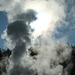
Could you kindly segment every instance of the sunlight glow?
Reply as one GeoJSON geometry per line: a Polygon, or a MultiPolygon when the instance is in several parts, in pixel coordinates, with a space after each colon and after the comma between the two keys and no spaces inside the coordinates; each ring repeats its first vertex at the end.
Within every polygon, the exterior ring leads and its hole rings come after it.
{"type": "Polygon", "coordinates": [[[36,0],[33,1],[27,0],[27,5],[25,4],[23,9],[26,11],[29,9],[31,9],[35,11],[36,13],[37,11],[37,16],[36,14],[37,20],[34,21],[30,23],[31,28],[35,30],[34,31],[32,34],[34,35],[31,35],[35,37],[33,38],[36,38],[41,35],[45,33],[47,33],[48,30],[53,30],[53,28],[54,28],[52,24],[55,18],[54,19],[54,14],[52,8],[48,8],[48,2],[44,0],[43,0],[40,2],[39,3],[40,0],[34,1],[36,0]],[[52,10],[47,10],[50,9],[52,10]]]}
{"type": "Polygon", "coordinates": [[[40,35],[41,34],[46,31],[47,31],[49,25],[50,19],[50,18],[47,13],[41,12],[43,13],[39,13],[36,15],[37,19],[36,21],[31,22],[30,26],[34,29],[34,34],[36,34],[36,36],[40,35]]]}

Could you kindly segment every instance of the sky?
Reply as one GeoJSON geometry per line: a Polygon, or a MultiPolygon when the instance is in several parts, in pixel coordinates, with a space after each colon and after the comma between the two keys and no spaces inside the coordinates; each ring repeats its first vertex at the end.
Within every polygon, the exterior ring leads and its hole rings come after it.
{"type": "Polygon", "coordinates": [[[11,49],[12,51],[11,59],[10,64],[8,71],[8,75],[29,75],[36,75],[34,74],[43,75],[43,74],[50,75],[68,75],[68,70],[69,72],[72,66],[72,62],[69,60],[71,60],[72,50],[71,46],[67,45],[67,43],[69,43],[75,45],[75,0],[1,0],[0,5],[0,31],[1,29],[0,34],[1,39],[0,46],[4,48],[6,47],[11,49]],[[38,54],[32,57],[30,56],[31,52],[35,54],[36,53],[38,54]],[[65,63],[67,67],[65,69],[64,67],[65,63]],[[5,44],[5,46],[3,45],[5,44]],[[3,12],[4,11],[6,12],[3,12]],[[4,44],[3,43],[4,41],[4,44]]]}
{"type": "MultiPolygon", "coordinates": [[[[66,10],[66,15],[65,19],[66,23],[62,23],[62,22],[60,23],[64,26],[60,28],[60,27],[57,28],[58,32],[61,32],[57,34],[54,34],[54,36],[57,40],[58,39],[62,37],[67,37],[67,39],[66,44],[67,42],[74,45],[75,45],[75,12],[74,14],[75,10],[75,0],[69,1],[71,0],[67,0],[66,3],[66,7],[67,5],[65,12],[66,10]],[[65,26],[65,24],[66,24],[66,25],[65,26]]],[[[8,18],[10,17],[8,17],[6,12],[2,10],[0,12],[0,46],[1,48],[5,46],[4,45],[5,40],[1,38],[1,34],[2,36],[4,29],[5,31],[7,24],[8,26],[8,18]]],[[[8,11],[7,8],[6,10],[8,11]]],[[[5,8],[5,7],[4,6],[4,8],[5,8]]]]}
{"type": "Polygon", "coordinates": [[[3,34],[3,32],[5,29],[8,23],[8,19],[6,15],[6,12],[2,11],[0,11],[0,48],[3,48],[4,42],[5,41],[1,39],[1,34],[3,34]]]}

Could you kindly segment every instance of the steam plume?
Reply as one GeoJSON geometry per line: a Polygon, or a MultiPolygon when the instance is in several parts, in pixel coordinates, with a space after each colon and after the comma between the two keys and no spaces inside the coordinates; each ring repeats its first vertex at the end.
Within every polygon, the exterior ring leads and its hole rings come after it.
{"type": "Polygon", "coordinates": [[[26,52],[27,47],[28,43],[30,45],[31,40],[30,42],[30,35],[31,29],[28,24],[27,26],[26,23],[27,21],[29,25],[29,23],[33,20],[36,20],[36,18],[34,14],[35,13],[31,13],[33,12],[32,10],[30,14],[30,10],[27,14],[21,14],[28,17],[26,18],[22,18],[24,17],[20,18],[20,17],[16,19],[18,20],[14,22],[9,24],[7,27],[7,32],[6,30],[8,38],[11,40],[12,44],[16,44],[15,45],[13,49],[13,53],[11,57],[13,65],[12,69],[10,69],[9,74],[9,75],[13,75],[14,72],[14,75],[19,75],[23,74],[30,75],[32,74],[32,70],[31,72],[28,67],[25,67],[21,66],[21,59],[26,52]],[[16,67],[16,71],[15,69],[16,67]]]}
{"type": "Polygon", "coordinates": [[[43,1],[38,0],[32,1],[34,0],[14,0],[12,1],[8,0],[9,6],[5,0],[1,0],[0,6],[1,4],[0,10],[5,10],[8,14],[9,25],[7,27],[2,36],[2,38],[6,39],[7,43],[11,44],[8,46],[11,47],[12,47],[13,52],[11,58],[12,64],[9,66],[13,65],[12,66],[9,70],[8,74],[11,75],[45,75],[69,75],[68,68],[69,70],[72,65],[71,61],[70,63],[71,55],[71,47],[65,44],[63,41],[65,41],[64,37],[61,38],[57,40],[54,36],[57,32],[58,34],[61,32],[58,32],[57,28],[60,28],[66,26],[65,24],[66,24],[65,20],[66,16],[66,9],[65,0],[41,0],[43,1]],[[32,52],[35,54],[32,56],[30,56],[30,52],[32,52]],[[29,46],[32,46],[32,49],[28,50],[29,46]],[[64,23],[64,25],[60,24],[63,23],[64,23]],[[34,29],[34,32],[31,30],[34,29]],[[44,14],[43,15],[43,16],[40,15],[44,14]],[[65,67],[64,65],[65,63],[65,67]],[[4,6],[5,5],[7,6],[4,6]]]}

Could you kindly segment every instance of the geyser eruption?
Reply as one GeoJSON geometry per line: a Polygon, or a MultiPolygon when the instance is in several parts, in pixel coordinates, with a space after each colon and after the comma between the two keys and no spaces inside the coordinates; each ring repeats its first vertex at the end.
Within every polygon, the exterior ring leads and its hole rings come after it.
{"type": "Polygon", "coordinates": [[[23,74],[29,75],[33,75],[31,70],[29,70],[31,69],[27,67],[23,67],[21,64],[21,60],[24,54],[26,54],[26,50],[28,45],[30,45],[31,42],[30,37],[31,34],[30,34],[32,31],[29,25],[30,22],[35,19],[36,21],[36,18],[34,14],[34,11],[31,10],[27,11],[29,13],[25,14],[20,14],[17,18],[15,22],[11,23],[7,26],[7,30],[6,30],[8,38],[10,39],[12,44],[14,44],[14,48],[13,49],[12,48],[13,52],[11,57],[13,65],[11,69],[9,71],[9,75],[14,75],[12,74],[17,75],[23,75],[21,74],[25,75],[23,74]],[[26,18],[21,17],[22,15],[26,18]],[[26,24],[27,21],[28,24],[26,24]]]}
{"type": "MultiPolygon", "coordinates": [[[[68,75],[70,74],[68,70],[72,68],[69,68],[72,66],[71,59],[71,47],[65,44],[62,39],[64,39],[63,37],[57,40],[52,36],[56,33],[60,33],[56,29],[64,26],[60,23],[62,22],[65,23],[64,18],[65,20],[66,15],[65,10],[65,1],[57,0],[41,0],[43,1],[38,0],[32,1],[34,0],[20,0],[16,1],[14,0],[13,3],[14,3],[13,5],[11,1],[9,1],[11,5],[11,7],[8,7],[8,9],[4,10],[5,6],[1,8],[1,9],[6,11],[8,14],[9,25],[7,27],[2,36],[2,38],[5,38],[7,42],[7,43],[11,44],[8,46],[11,47],[13,52],[10,58],[10,64],[8,74],[11,75],[68,75]],[[19,8],[17,7],[20,6],[19,8]],[[64,7],[63,5],[64,3],[64,7]],[[16,9],[17,8],[19,9],[16,9]]],[[[4,2],[2,1],[1,1],[2,3],[4,2]]]]}
{"type": "Polygon", "coordinates": [[[19,68],[16,68],[16,67],[20,67],[19,65],[20,65],[20,60],[21,60],[21,58],[23,55],[24,52],[25,52],[26,49],[25,43],[26,43],[26,41],[25,42],[23,41],[24,38],[28,38],[29,39],[28,36],[29,34],[28,34],[27,30],[28,31],[26,28],[26,27],[25,27],[26,25],[20,21],[17,21],[9,25],[7,30],[7,33],[8,35],[11,38],[12,42],[15,42],[15,48],[13,48],[12,61],[13,61],[14,65],[13,65],[13,68],[9,71],[9,75],[13,75],[13,72],[14,72],[14,75],[18,75],[17,73],[19,71],[19,75],[21,75],[20,72],[19,68]],[[23,36],[22,34],[24,32],[25,35],[24,38],[21,39],[21,36],[23,36]],[[16,25],[18,25],[16,32],[14,32],[15,27],[16,28],[16,25]],[[20,30],[24,30],[20,32],[20,30]],[[16,68],[16,71],[15,71],[15,68],[16,68]],[[9,32],[9,31],[11,31],[9,32]],[[21,50],[19,51],[19,50],[21,50]],[[19,32],[19,33],[18,32],[19,32]],[[27,32],[27,33],[26,32],[27,32]],[[26,34],[25,33],[26,33],[26,34]],[[20,53],[19,52],[20,52],[20,53]],[[18,58],[18,59],[17,59],[18,58]]]}

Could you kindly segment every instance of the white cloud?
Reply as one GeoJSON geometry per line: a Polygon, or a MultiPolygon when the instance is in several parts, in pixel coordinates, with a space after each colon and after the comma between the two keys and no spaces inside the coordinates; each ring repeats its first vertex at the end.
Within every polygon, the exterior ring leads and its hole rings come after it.
{"type": "MultiPolygon", "coordinates": [[[[37,60],[32,59],[32,57],[29,57],[29,60],[28,57],[24,57],[22,61],[20,62],[24,64],[25,62],[26,64],[24,65],[30,65],[33,70],[36,69],[37,69],[37,71],[39,75],[43,75],[43,73],[50,75],[50,74],[52,75],[56,74],[57,75],[62,75],[63,70],[63,66],[59,64],[65,61],[69,60],[71,52],[71,48],[63,43],[64,40],[61,39],[65,39],[63,37],[59,39],[58,40],[54,39],[53,35],[57,32],[57,28],[63,27],[64,26],[60,23],[62,22],[66,23],[65,22],[66,13],[65,12],[66,8],[64,0],[47,0],[49,1],[43,0],[33,0],[35,1],[29,0],[17,0],[9,1],[11,0],[4,1],[6,0],[1,0],[1,5],[0,3],[1,7],[0,10],[5,10],[7,12],[8,16],[9,23],[12,23],[10,22],[14,21],[14,16],[15,16],[20,13],[22,13],[29,9],[32,9],[38,12],[38,16],[39,14],[38,19],[43,18],[40,20],[36,20],[34,24],[38,23],[36,22],[38,21],[39,23],[37,24],[42,26],[41,28],[44,28],[42,27],[44,26],[40,24],[43,24],[49,28],[45,28],[47,29],[47,31],[42,33],[41,31],[39,34],[40,35],[41,32],[41,36],[42,40],[40,45],[39,48],[33,43],[37,42],[34,40],[33,40],[35,37],[35,40],[38,36],[34,36],[37,35],[36,30],[33,33],[33,39],[32,37],[33,42],[30,44],[32,45],[34,44],[34,50],[38,51],[40,53],[36,56],[37,60]],[[40,16],[43,14],[44,12],[44,15],[42,16],[40,16]],[[48,20],[47,21],[47,22],[44,21],[48,20]],[[39,15],[40,14],[41,12],[41,15],[39,15]],[[44,16],[46,15],[47,17],[44,16]]],[[[11,48],[12,47],[12,42],[7,35],[6,30],[2,36],[2,38],[7,40],[8,44],[11,48]],[[10,46],[9,43],[10,43],[11,43],[10,46]]],[[[37,33],[38,32],[40,28],[41,27],[36,25],[35,30],[36,28],[37,27],[37,33]]]]}

